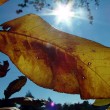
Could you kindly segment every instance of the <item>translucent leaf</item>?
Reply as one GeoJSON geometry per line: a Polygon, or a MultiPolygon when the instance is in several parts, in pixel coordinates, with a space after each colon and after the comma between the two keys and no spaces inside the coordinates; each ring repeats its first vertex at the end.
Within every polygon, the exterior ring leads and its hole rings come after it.
{"type": "Polygon", "coordinates": [[[0,0],[0,5],[1,5],[8,1],[9,0],[0,0]]]}
{"type": "Polygon", "coordinates": [[[4,31],[0,32],[0,45],[0,50],[9,56],[12,61],[19,69],[22,73],[23,73],[30,79],[38,85],[43,87],[52,89],[59,92],[62,92],[74,94],[80,94],[82,98],[86,99],[97,98],[110,98],[110,92],[109,94],[110,88],[110,49],[98,43],[82,38],[62,32],[56,29],[51,26],[38,16],[36,15],[30,14],[2,24],[4,31]]]}
{"type": "Polygon", "coordinates": [[[98,106],[102,106],[109,105],[110,103],[110,99],[96,99],[94,103],[93,104],[93,105],[98,106]]]}

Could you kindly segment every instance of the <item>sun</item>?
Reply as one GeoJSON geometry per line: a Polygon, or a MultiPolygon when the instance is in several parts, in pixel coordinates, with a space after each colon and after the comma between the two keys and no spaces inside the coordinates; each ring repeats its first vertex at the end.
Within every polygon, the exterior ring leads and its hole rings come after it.
{"type": "Polygon", "coordinates": [[[56,18],[57,23],[66,22],[64,23],[69,23],[74,16],[75,14],[72,10],[72,6],[69,4],[64,4],[66,5],[62,4],[57,4],[59,5],[55,7],[57,8],[53,10],[53,15],[57,16],[56,17],[56,18]]]}

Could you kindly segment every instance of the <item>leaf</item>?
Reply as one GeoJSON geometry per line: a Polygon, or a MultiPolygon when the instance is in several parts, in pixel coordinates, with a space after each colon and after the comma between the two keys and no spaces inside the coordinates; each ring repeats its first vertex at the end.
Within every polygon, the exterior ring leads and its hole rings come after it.
{"type": "Polygon", "coordinates": [[[7,72],[11,69],[8,69],[9,65],[8,61],[4,61],[2,66],[0,63],[0,77],[2,77],[6,76],[7,72]]]}
{"type": "Polygon", "coordinates": [[[92,104],[95,106],[102,106],[109,105],[110,103],[110,99],[96,99],[94,103],[92,104]]]}
{"type": "Polygon", "coordinates": [[[8,1],[9,0],[0,0],[0,5],[1,5],[8,1]]]}
{"type": "Polygon", "coordinates": [[[28,79],[24,76],[20,76],[19,79],[17,79],[11,82],[5,91],[4,90],[5,99],[7,99],[13,94],[16,92],[20,91],[21,89],[25,84],[27,80],[28,79]]]}
{"type": "Polygon", "coordinates": [[[96,98],[94,99],[101,98],[110,98],[110,92],[109,94],[110,88],[110,48],[104,46],[98,43],[82,38],[62,32],[56,29],[51,26],[38,16],[33,14],[30,14],[5,23],[1,25],[5,30],[0,32],[0,45],[0,50],[4,53],[8,55],[12,61],[19,69],[22,73],[23,73],[30,79],[38,85],[43,87],[52,89],[59,92],[62,92],[74,94],[80,94],[82,99],[96,98]],[[9,29],[8,31],[6,30],[9,29]]]}

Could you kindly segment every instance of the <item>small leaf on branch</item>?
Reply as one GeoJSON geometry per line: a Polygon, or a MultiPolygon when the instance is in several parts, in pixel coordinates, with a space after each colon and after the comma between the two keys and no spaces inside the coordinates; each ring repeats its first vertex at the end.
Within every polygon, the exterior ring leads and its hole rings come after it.
{"type": "Polygon", "coordinates": [[[5,99],[7,99],[13,94],[16,92],[20,91],[22,87],[26,84],[27,78],[24,76],[20,76],[19,79],[17,79],[11,82],[5,91],[4,90],[5,99]]]}
{"type": "Polygon", "coordinates": [[[9,65],[8,61],[4,61],[2,66],[0,63],[0,77],[2,77],[6,76],[7,72],[11,69],[8,69],[9,65]]]}
{"type": "Polygon", "coordinates": [[[110,99],[96,99],[94,103],[92,104],[95,106],[102,106],[109,105],[110,103],[110,99]]]}

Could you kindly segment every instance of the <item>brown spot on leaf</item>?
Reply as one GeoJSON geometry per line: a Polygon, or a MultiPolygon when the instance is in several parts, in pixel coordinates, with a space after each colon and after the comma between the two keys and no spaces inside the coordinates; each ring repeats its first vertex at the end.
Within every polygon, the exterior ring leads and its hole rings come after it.
{"type": "Polygon", "coordinates": [[[91,62],[87,62],[89,63],[86,65],[90,66],[91,64],[91,62]]]}
{"type": "Polygon", "coordinates": [[[26,49],[31,49],[31,48],[27,40],[25,40],[21,42],[23,43],[23,44],[26,49]]]}
{"type": "Polygon", "coordinates": [[[92,52],[96,52],[97,51],[93,49],[92,52]]]}
{"type": "Polygon", "coordinates": [[[14,37],[10,37],[10,39],[9,39],[12,44],[16,44],[17,43],[17,39],[14,37]]]}
{"type": "Polygon", "coordinates": [[[100,98],[100,96],[104,98],[110,98],[110,77],[109,73],[110,69],[110,62],[109,60],[105,60],[105,58],[110,58],[110,48],[106,48],[106,47],[95,42],[82,38],[59,31],[51,26],[38,16],[36,15],[31,14],[19,18],[15,20],[10,21],[3,24],[1,25],[8,27],[10,26],[12,28],[8,31],[1,31],[0,38],[0,50],[8,55],[13,62],[19,69],[22,73],[23,73],[30,79],[38,85],[43,87],[52,89],[61,92],[70,93],[77,94],[75,93],[81,94],[82,98],[100,98]],[[15,37],[15,38],[17,42],[14,46],[15,41],[9,41],[10,37],[15,37]],[[4,39],[3,40],[3,35],[5,35],[4,39]],[[94,65],[90,66],[92,62],[93,64],[94,65]],[[94,55],[93,52],[97,52],[94,55]],[[88,54],[90,56],[90,60],[88,56],[88,54]],[[102,90],[103,88],[103,93],[101,92],[102,90]],[[97,67],[99,68],[97,71],[97,67]],[[29,39],[26,41],[24,40],[29,39]],[[103,68],[101,67],[106,66],[103,68]],[[52,30],[51,32],[49,31],[52,30]]]}

